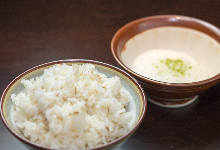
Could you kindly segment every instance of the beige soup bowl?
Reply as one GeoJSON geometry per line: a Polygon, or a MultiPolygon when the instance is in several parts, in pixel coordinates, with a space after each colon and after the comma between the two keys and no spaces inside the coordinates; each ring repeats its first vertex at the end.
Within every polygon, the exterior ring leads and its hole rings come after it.
{"type": "MultiPolygon", "coordinates": [[[[170,108],[176,108],[188,105],[195,101],[200,93],[220,82],[220,31],[218,28],[211,24],[202,20],[190,17],[175,15],[160,15],[158,16],[153,16],[140,19],[131,22],[125,25],[116,32],[111,42],[111,50],[114,57],[120,66],[138,80],[149,95],[149,101],[160,106],[170,108]],[[185,83],[175,83],[159,81],[140,74],[134,71],[131,67],[137,57],[152,49],[168,49],[172,51],[184,53],[194,58],[197,62],[205,67],[208,71],[210,75],[209,77],[198,81],[185,83]],[[143,35],[138,37],[135,35],[143,35]]],[[[149,60],[145,60],[146,64],[149,60]]]]}

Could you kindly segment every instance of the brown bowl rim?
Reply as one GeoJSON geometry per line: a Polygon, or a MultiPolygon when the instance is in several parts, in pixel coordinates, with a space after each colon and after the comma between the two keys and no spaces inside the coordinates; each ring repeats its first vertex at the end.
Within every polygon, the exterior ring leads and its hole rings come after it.
{"type": "Polygon", "coordinates": [[[147,98],[142,88],[135,78],[134,78],[124,71],[112,65],[102,62],[93,60],[79,59],[68,59],[64,60],[61,60],[53,61],[41,64],[31,68],[20,74],[8,84],[1,97],[1,118],[8,131],[13,135],[19,140],[24,143],[32,147],[37,148],[44,150],[61,150],[59,149],[54,149],[48,148],[32,142],[19,135],[12,129],[8,125],[3,112],[4,109],[3,106],[5,99],[5,97],[7,93],[11,86],[24,76],[31,72],[36,70],[42,68],[53,65],[57,64],[66,63],[89,63],[106,67],[107,68],[113,69],[113,70],[118,72],[127,77],[137,88],[141,94],[142,99],[141,100],[143,103],[143,109],[138,121],[137,121],[136,125],[133,129],[123,136],[111,142],[101,146],[94,148],[85,150],[98,150],[111,147],[121,142],[130,136],[135,132],[142,122],[143,121],[146,114],[147,106],[147,98]]]}
{"type": "MultiPolygon", "coordinates": [[[[116,39],[120,34],[122,32],[131,26],[132,26],[141,22],[146,21],[146,22],[151,19],[157,19],[174,18],[178,18],[178,20],[186,20],[197,23],[218,34],[220,38],[220,29],[212,24],[203,20],[196,18],[187,16],[179,15],[171,14],[173,15],[167,14],[169,15],[156,15],[140,18],[132,21],[126,24],[117,30],[113,37],[111,41],[111,51],[114,58],[121,67],[127,71],[127,72],[136,77],[140,80],[150,82],[148,83],[162,85],[170,87],[185,87],[198,86],[210,83],[215,81],[218,82],[220,81],[220,73],[210,78],[203,80],[194,82],[184,83],[172,83],[161,81],[155,80],[144,76],[137,73],[133,71],[124,64],[118,56],[117,53],[117,49],[114,49],[114,44],[116,41],[116,39]]],[[[203,32],[205,34],[212,38],[211,36],[203,32]]],[[[217,40],[214,41],[216,41],[220,44],[217,40]]],[[[171,25],[170,25],[168,26],[173,26],[171,25]]]]}

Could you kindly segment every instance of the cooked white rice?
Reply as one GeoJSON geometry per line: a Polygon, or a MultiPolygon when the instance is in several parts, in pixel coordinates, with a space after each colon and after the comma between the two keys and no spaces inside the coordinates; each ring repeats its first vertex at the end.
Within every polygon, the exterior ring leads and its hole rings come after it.
{"type": "Polygon", "coordinates": [[[24,86],[24,90],[17,94],[12,94],[11,98],[13,103],[11,111],[11,120],[16,129],[26,138],[43,146],[58,149],[81,149],[94,148],[110,142],[129,132],[133,125],[134,113],[126,109],[132,98],[128,91],[123,86],[120,81],[120,78],[116,76],[112,77],[108,77],[104,74],[99,72],[93,64],[73,65],[62,64],[58,65],[55,65],[45,70],[41,76],[27,80],[21,80],[21,82],[24,86]]]}

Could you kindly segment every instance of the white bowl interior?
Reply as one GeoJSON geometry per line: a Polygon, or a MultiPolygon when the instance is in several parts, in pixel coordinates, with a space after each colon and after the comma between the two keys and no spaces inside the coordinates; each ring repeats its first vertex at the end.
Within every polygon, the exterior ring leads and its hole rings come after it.
{"type": "Polygon", "coordinates": [[[173,27],[161,27],[150,29],[138,34],[132,38],[127,41],[123,50],[122,49],[121,58],[123,63],[129,68],[131,68],[132,64],[136,58],[145,52],[154,49],[167,49],[172,51],[185,53],[193,58],[200,64],[204,66],[209,72],[210,76],[214,76],[220,73],[220,44],[215,40],[211,37],[199,31],[192,29],[180,27],[173,27]]]}

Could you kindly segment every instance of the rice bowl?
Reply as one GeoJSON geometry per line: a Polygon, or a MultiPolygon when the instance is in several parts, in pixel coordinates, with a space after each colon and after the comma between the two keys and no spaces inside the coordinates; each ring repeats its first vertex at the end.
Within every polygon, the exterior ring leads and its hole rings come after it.
{"type": "MultiPolygon", "coordinates": [[[[83,60],[64,60],[62,61],[52,62],[35,67],[27,71],[19,76],[11,82],[4,92],[1,98],[1,115],[4,123],[11,133],[29,147],[43,150],[48,149],[100,149],[111,148],[119,144],[127,138],[136,130],[144,116],[146,104],[144,94],[139,85],[126,73],[112,66],[100,62],[83,60]],[[80,75],[83,80],[88,77],[88,73],[94,72],[102,83],[105,88],[104,93],[99,93],[92,82],[93,87],[86,85],[82,88],[81,94],[79,89],[76,95],[80,96],[85,98],[87,92],[89,91],[93,93],[95,88],[96,92],[94,93],[101,94],[97,97],[100,101],[91,96],[89,100],[94,99],[89,103],[85,103],[86,107],[82,109],[78,108],[78,101],[69,101],[63,97],[63,100],[67,103],[77,104],[77,106],[71,105],[71,110],[75,110],[70,113],[75,116],[79,115],[78,117],[72,118],[79,124],[71,124],[68,129],[66,129],[66,133],[61,131],[60,129],[65,130],[65,128],[60,128],[58,126],[63,124],[58,121],[64,121],[64,125],[68,126],[65,120],[68,122],[68,117],[62,118],[64,116],[68,116],[68,105],[62,105],[63,103],[57,99],[52,99],[57,103],[47,103],[37,102],[34,99],[32,94],[31,98],[33,99],[34,105],[38,103],[40,106],[36,109],[29,107],[25,107],[26,104],[21,101],[24,99],[26,85],[30,91],[37,88],[44,88],[47,86],[32,86],[35,80],[39,83],[39,81],[43,74],[52,68],[56,70],[57,66],[66,68],[65,69],[74,67],[84,68],[86,76],[80,75]],[[44,126],[44,130],[38,131],[43,132],[39,135],[45,141],[39,140],[37,136],[31,136],[30,132],[35,135],[33,127],[39,127],[44,126]],[[20,112],[25,114],[18,118],[18,113],[12,113],[16,108],[18,112],[21,107],[22,102],[24,104],[23,110],[20,112]],[[44,113],[48,112],[48,116],[41,114],[41,118],[38,114],[34,117],[29,117],[29,115],[37,114],[37,109],[39,109],[44,113]],[[36,126],[32,124],[34,119],[40,124],[36,126]],[[96,102],[94,109],[88,105],[92,105],[93,102],[96,102]],[[110,81],[109,83],[105,82],[101,78],[106,78],[106,81],[110,81]],[[20,119],[26,120],[26,124],[21,121],[19,122],[20,119]],[[114,85],[117,85],[117,88],[109,88],[114,85]],[[125,90],[119,90],[121,85],[125,90]],[[55,120],[51,122],[47,118],[55,120]],[[92,142],[88,144],[89,138],[92,142]],[[87,135],[88,131],[93,132],[87,135]],[[121,98],[127,96],[128,99],[121,98]],[[102,131],[106,129],[106,134],[102,131]],[[84,145],[86,147],[80,147],[80,145],[84,145]],[[25,86],[19,84],[22,82],[25,86]],[[112,90],[116,90],[116,92],[111,92],[112,90]],[[44,124],[45,117],[47,121],[44,124]],[[41,142],[44,142],[48,144],[42,144],[41,142]],[[130,92],[130,96],[126,94],[130,92]],[[57,142],[60,138],[61,142],[57,142]],[[75,138],[70,139],[71,136],[75,138]],[[70,146],[68,142],[72,143],[70,146]],[[114,98],[115,93],[117,96],[114,98]],[[44,120],[43,122],[38,120],[44,120]],[[88,137],[86,141],[85,137],[88,137]],[[90,108],[90,110],[85,109],[90,108]],[[34,111],[27,110],[29,109],[34,111]]],[[[51,90],[48,85],[47,91],[51,90]]],[[[65,92],[61,97],[67,94],[65,92]]],[[[50,82],[47,78],[46,82],[50,82]]],[[[72,82],[65,82],[68,84],[72,82]]],[[[83,101],[83,98],[79,101],[83,101]]],[[[60,84],[56,81],[58,85],[60,84]]]]}

